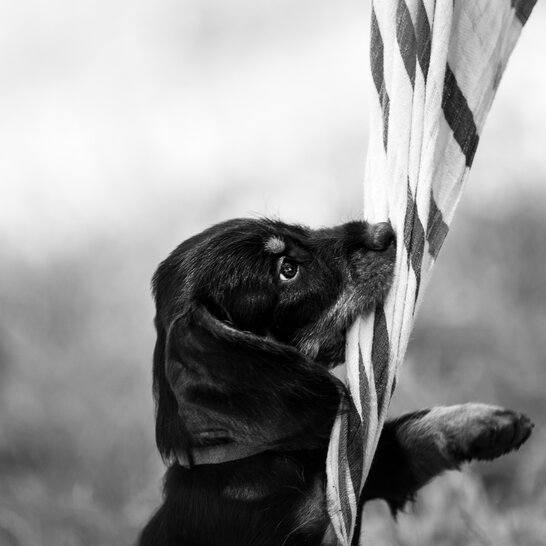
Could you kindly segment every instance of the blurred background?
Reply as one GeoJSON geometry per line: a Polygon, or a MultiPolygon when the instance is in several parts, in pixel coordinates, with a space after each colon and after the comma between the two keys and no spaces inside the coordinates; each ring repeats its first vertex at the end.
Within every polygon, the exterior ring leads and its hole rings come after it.
{"type": "MultiPolygon", "coordinates": [[[[158,262],[183,239],[213,223],[234,216],[270,215],[317,225],[343,222],[360,214],[367,131],[368,1],[352,0],[183,0],[79,0],[21,0],[2,4],[0,36],[0,546],[130,545],[160,499],[162,464],[154,448],[151,364],[154,336],[149,281],[158,262]]],[[[539,2],[512,57],[483,135],[469,182],[418,321],[393,406],[393,413],[439,404],[478,401],[502,404],[528,413],[537,424],[532,439],[517,453],[446,476],[425,488],[416,505],[394,523],[382,503],[369,505],[365,527],[368,542],[377,546],[546,545],[546,77],[544,71],[546,6],[539,2]]]]}

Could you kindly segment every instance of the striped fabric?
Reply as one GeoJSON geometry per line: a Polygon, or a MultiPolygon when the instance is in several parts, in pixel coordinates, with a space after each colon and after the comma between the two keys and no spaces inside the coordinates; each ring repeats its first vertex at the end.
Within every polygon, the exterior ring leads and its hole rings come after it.
{"type": "Polygon", "coordinates": [[[390,220],[398,235],[395,281],[387,301],[370,317],[355,324],[347,335],[346,379],[351,395],[351,411],[338,417],[331,436],[327,465],[328,484],[327,488],[328,508],[339,545],[361,544],[358,498],[369,469],[408,341],[414,318],[435,261],[446,236],[479,142],[479,136],[510,54],[537,0],[377,0],[372,2],[371,21],[371,80],[373,87],[371,110],[371,131],[364,189],[364,218],[372,222],[390,220]]]}

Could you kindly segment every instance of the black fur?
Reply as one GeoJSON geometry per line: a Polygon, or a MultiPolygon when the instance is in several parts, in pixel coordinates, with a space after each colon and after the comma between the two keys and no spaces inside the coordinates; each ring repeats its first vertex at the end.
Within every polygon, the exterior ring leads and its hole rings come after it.
{"type": "Polygon", "coordinates": [[[157,340],[154,355],[154,393],[157,407],[156,440],[162,456],[169,462],[180,452],[200,443],[191,427],[205,417],[208,428],[225,427],[230,440],[243,443],[266,442],[273,447],[291,448],[291,437],[297,438],[297,448],[314,447],[326,438],[338,406],[340,386],[328,372],[327,366],[343,359],[345,329],[357,315],[365,313],[382,300],[390,285],[394,255],[392,230],[384,225],[374,230],[366,224],[354,222],[331,229],[313,230],[272,221],[240,219],[219,224],[185,241],[159,266],[153,281],[157,312],[156,318],[157,340]],[[291,282],[280,282],[278,268],[284,256],[299,265],[298,278],[291,282]],[[274,238],[286,245],[283,252],[267,251],[266,244],[274,238]],[[340,310],[326,314],[344,295],[351,298],[340,310]],[[171,352],[166,354],[168,332],[171,352]],[[381,233],[385,244],[381,249],[381,233]]]}
{"type": "MultiPolygon", "coordinates": [[[[364,315],[382,301],[390,286],[395,256],[394,233],[388,224],[347,223],[330,229],[312,230],[275,221],[238,219],[219,224],[183,242],[159,267],[153,279],[157,336],[153,368],[157,446],[169,469],[165,477],[164,502],[139,537],[141,546],[278,545],[327,544],[331,537],[324,495],[326,450],[333,421],[346,392],[328,369],[344,359],[345,331],[358,315],[364,315]],[[199,455],[219,448],[250,450],[250,456],[217,464],[199,464],[199,455]]],[[[445,422],[428,418],[427,411],[386,423],[362,499],[385,498],[395,511],[434,475],[461,462],[452,454],[461,449],[461,442],[453,441],[453,453],[443,451],[445,440],[427,432],[444,432],[445,422]],[[426,449],[437,464],[425,469],[414,463],[426,449]],[[417,435],[428,439],[424,444],[415,441],[417,435]],[[423,421],[425,428],[414,425],[423,421]]]]}

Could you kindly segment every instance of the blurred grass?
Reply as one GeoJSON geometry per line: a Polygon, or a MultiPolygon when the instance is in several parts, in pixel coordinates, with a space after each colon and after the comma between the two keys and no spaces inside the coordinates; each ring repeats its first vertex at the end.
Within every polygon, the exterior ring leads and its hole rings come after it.
{"type": "Polygon", "coordinates": [[[160,471],[153,444],[153,427],[149,364],[153,339],[151,306],[148,300],[148,275],[138,280],[131,276],[138,270],[126,253],[126,247],[98,240],[95,245],[39,266],[8,257],[2,268],[0,335],[3,356],[0,367],[3,378],[0,400],[0,527],[5,544],[38,545],[129,544],[137,528],[156,502],[160,471]]]}
{"type": "Polygon", "coordinates": [[[546,222],[540,202],[513,202],[494,220],[480,213],[461,212],[455,221],[438,263],[414,332],[391,411],[395,413],[430,405],[478,401],[501,405],[527,413],[536,424],[532,437],[520,450],[489,463],[472,464],[463,474],[450,473],[423,489],[416,505],[400,516],[397,524],[390,522],[384,507],[372,506],[368,509],[369,525],[366,534],[371,545],[475,545],[536,546],[546,544],[546,400],[543,395],[546,384],[546,289],[546,249],[541,242],[546,232],[546,222]]]}
{"type": "MultiPolygon", "coordinates": [[[[102,240],[38,266],[16,255],[6,256],[1,268],[0,311],[0,545],[129,545],[159,500],[161,464],[154,448],[150,377],[153,332],[148,280],[152,272],[150,241],[162,239],[162,234],[149,234],[149,240],[132,243],[102,240]]],[[[428,290],[393,405],[394,413],[425,406],[476,400],[504,405],[527,412],[537,424],[533,437],[519,452],[492,463],[473,466],[470,473],[449,475],[425,489],[417,504],[394,525],[383,506],[370,505],[365,532],[371,544],[424,545],[544,545],[546,506],[545,364],[546,250],[541,240],[546,232],[546,219],[537,204],[515,203],[498,222],[464,212],[457,218],[428,290]]]]}

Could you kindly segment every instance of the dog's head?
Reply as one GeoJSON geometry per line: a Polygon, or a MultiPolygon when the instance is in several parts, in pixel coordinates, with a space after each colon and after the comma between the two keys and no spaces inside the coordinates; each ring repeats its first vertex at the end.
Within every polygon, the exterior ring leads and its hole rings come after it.
{"type": "Polygon", "coordinates": [[[346,329],[358,315],[364,315],[383,300],[390,286],[395,256],[394,234],[388,223],[372,225],[363,222],[352,222],[329,229],[313,230],[276,221],[239,219],[219,224],[185,241],[159,266],[153,281],[157,312],[156,316],[157,340],[154,356],[154,385],[157,408],[156,439],[160,450],[167,459],[178,450],[201,444],[216,434],[210,430],[211,419],[224,439],[240,441],[233,433],[234,421],[244,438],[258,435],[264,443],[272,442],[295,409],[311,408],[299,415],[299,425],[287,434],[294,436],[311,426],[322,410],[312,410],[317,395],[337,406],[339,394],[327,370],[327,366],[343,360],[346,329]],[[272,404],[266,414],[256,407],[260,404],[272,404]]]}

